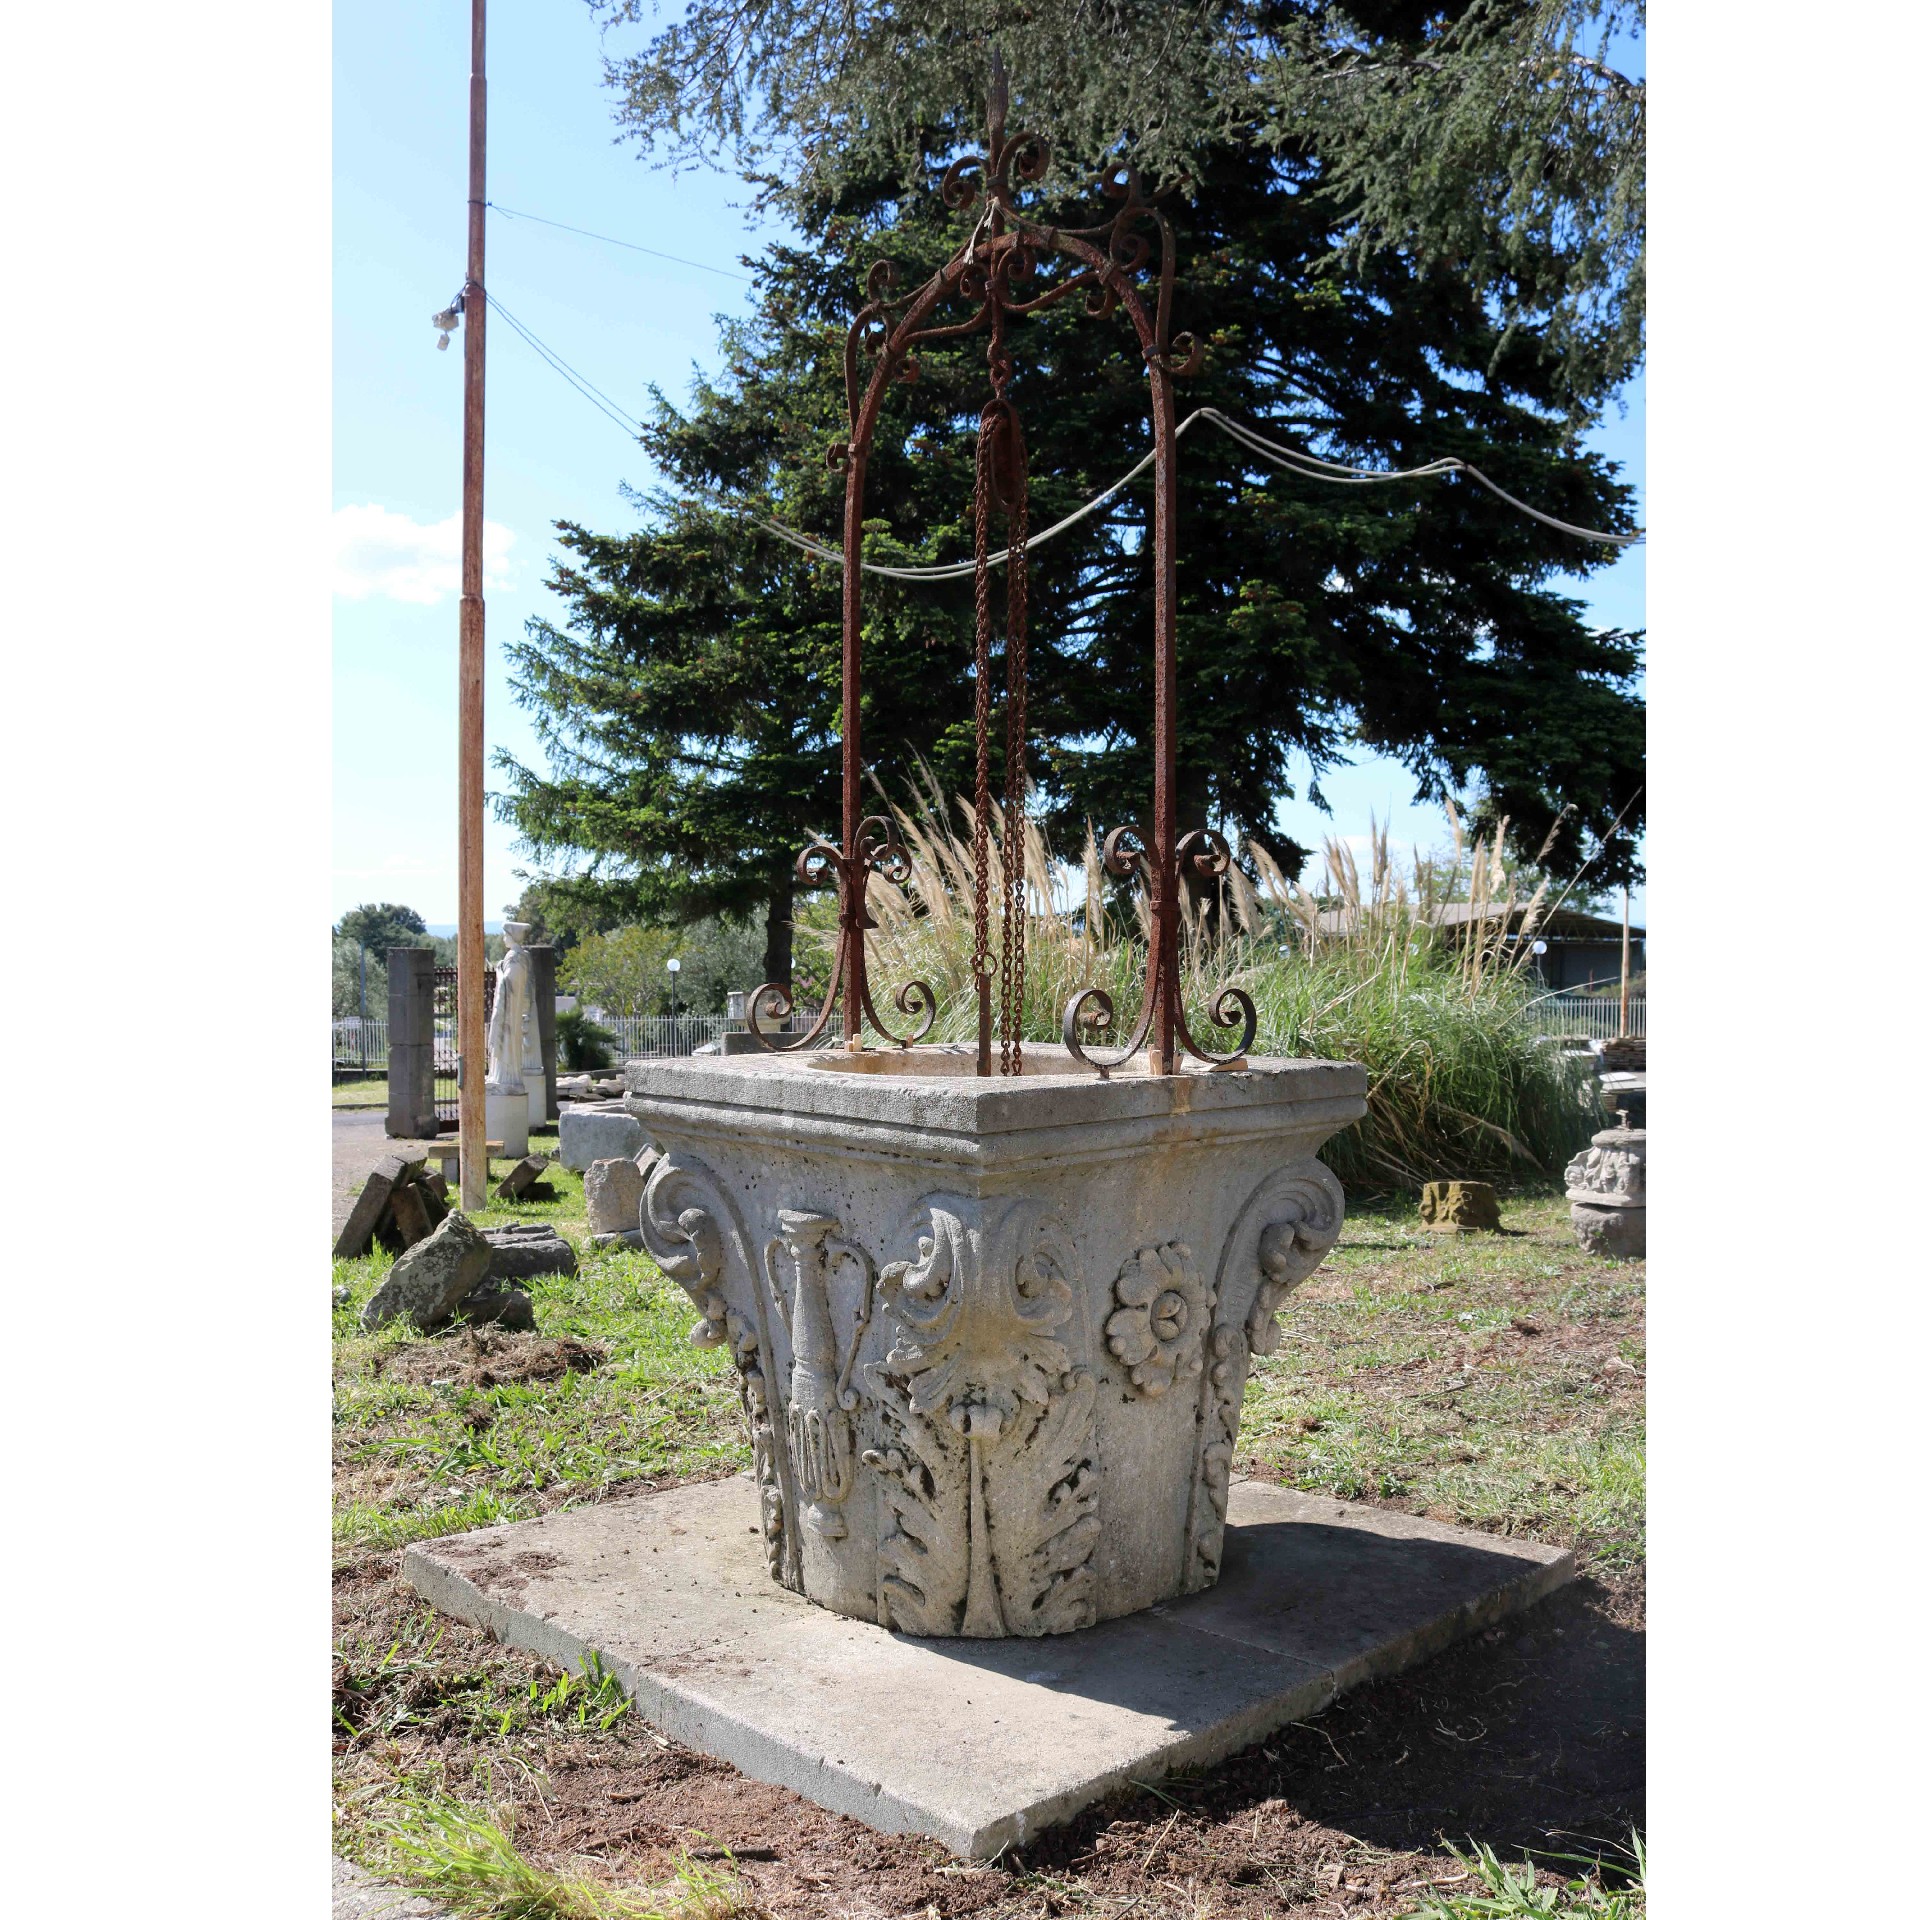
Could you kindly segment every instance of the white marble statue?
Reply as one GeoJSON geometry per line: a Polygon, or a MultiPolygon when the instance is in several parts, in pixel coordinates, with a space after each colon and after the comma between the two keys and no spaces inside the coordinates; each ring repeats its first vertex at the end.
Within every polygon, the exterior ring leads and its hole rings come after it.
{"type": "MultiPolygon", "coordinates": [[[[508,921],[503,928],[506,951],[497,969],[488,1036],[488,1089],[495,1092],[524,1093],[527,1062],[526,1032],[532,1007],[532,957],[524,943],[532,928],[529,923],[508,921]]],[[[532,1051],[538,1059],[537,1037],[532,1051]]]]}

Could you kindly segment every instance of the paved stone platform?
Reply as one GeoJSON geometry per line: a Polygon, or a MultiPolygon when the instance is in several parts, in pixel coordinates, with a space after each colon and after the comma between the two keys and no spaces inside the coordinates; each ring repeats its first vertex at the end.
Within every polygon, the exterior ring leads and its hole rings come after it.
{"type": "Polygon", "coordinates": [[[927,1834],[964,1857],[985,1858],[1076,1812],[1124,1783],[1223,1758],[1367,1679],[1399,1669],[1534,1602],[1573,1576],[1572,1554],[1244,1480],[1232,1485],[1222,1578],[1213,1590],[1069,1635],[1007,1640],[917,1639],[832,1614],[774,1584],[764,1570],[757,1493],[745,1474],[424,1543],[406,1552],[406,1578],[436,1607],[577,1671],[589,1649],[599,1652],[650,1722],[691,1746],[885,1831],[927,1834]]]}

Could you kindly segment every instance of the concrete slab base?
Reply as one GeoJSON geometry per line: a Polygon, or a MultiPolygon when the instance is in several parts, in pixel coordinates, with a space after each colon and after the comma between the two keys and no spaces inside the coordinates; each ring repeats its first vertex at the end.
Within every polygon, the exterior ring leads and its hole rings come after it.
{"type": "Polygon", "coordinates": [[[1007,1640],[917,1639],[833,1614],[774,1584],[764,1571],[757,1492],[744,1474],[424,1543],[406,1552],[404,1576],[434,1606],[575,1670],[596,1651],[652,1723],[689,1745],[884,1831],[927,1834],[966,1858],[986,1858],[1071,1815],[1127,1782],[1221,1759],[1365,1680],[1399,1669],[1537,1600],[1573,1576],[1572,1554],[1243,1480],[1231,1487],[1223,1575],[1211,1591],[1071,1634],[1007,1640]]]}
{"type": "Polygon", "coordinates": [[[334,1855],[332,1862],[332,1920],[453,1920],[444,1908],[366,1873],[357,1866],[334,1855]]]}

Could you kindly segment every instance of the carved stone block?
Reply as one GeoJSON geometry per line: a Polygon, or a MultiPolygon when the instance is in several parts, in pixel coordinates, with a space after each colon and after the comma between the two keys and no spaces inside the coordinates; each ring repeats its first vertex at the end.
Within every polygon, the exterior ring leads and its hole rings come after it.
{"type": "Polygon", "coordinates": [[[1436,1232],[1448,1232],[1497,1230],[1500,1224],[1500,1210],[1494,1188],[1489,1183],[1467,1180],[1445,1180],[1424,1183],[1419,1208],[1422,1221],[1436,1232]]]}
{"type": "Polygon", "coordinates": [[[638,1230],[645,1175],[637,1160],[622,1158],[596,1160],[587,1170],[584,1185],[589,1227],[593,1235],[618,1235],[638,1230]]]}
{"type": "Polygon", "coordinates": [[[639,1209],[639,1240],[697,1305],[696,1344],[728,1347],[739,1370],[770,1574],[832,1610],[915,1634],[990,1637],[1065,1632],[1207,1587],[1218,1578],[1228,1480],[1250,1355],[1274,1349],[1278,1307],[1333,1246],[1345,1212],[1339,1183],[1312,1155],[1364,1109],[1364,1072],[1331,1062],[1261,1061],[1235,1075],[1093,1076],[1058,1047],[1032,1047],[1021,1079],[975,1078],[971,1050],[730,1056],[631,1063],[628,1104],[657,1149],[639,1209]]]}

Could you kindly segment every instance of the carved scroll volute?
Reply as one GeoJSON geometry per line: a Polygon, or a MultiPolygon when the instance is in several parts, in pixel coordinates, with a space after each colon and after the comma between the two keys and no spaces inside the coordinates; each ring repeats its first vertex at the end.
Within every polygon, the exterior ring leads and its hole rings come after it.
{"type": "Polygon", "coordinates": [[[1286,1298],[1317,1269],[1336,1241],[1344,1221],[1344,1193],[1337,1179],[1316,1161],[1288,1174],[1266,1203],[1273,1210],[1262,1229],[1257,1250],[1260,1280],[1246,1327],[1251,1351],[1264,1356],[1278,1345],[1277,1311],[1286,1298]]]}
{"type": "Polygon", "coordinates": [[[1278,1343],[1277,1311],[1288,1295],[1317,1268],[1337,1239],[1344,1217],[1344,1193],[1336,1177],[1315,1159],[1284,1166],[1261,1181],[1239,1211],[1227,1235],[1214,1283],[1219,1308],[1207,1344],[1207,1367],[1201,1395],[1194,1477],[1189,1503],[1184,1586],[1189,1593],[1210,1586],[1220,1574],[1233,1457],[1251,1354],[1271,1353],[1278,1343]]]}
{"type": "Polygon", "coordinates": [[[642,1198],[640,1223],[643,1245],[665,1274],[688,1293],[702,1315],[688,1339],[706,1349],[726,1344],[740,1376],[742,1400],[761,1500],[763,1536],[769,1572],[783,1584],[798,1590],[802,1580],[797,1542],[785,1519],[794,1506],[784,1398],[764,1337],[772,1316],[746,1252],[737,1206],[711,1171],[697,1161],[663,1157],[654,1164],[642,1198]]]}
{"type": "Polygon", "coordinates": [[[688,1335],[692,1345],[708,1348],[721,1346],[726,1340],[726,1304],[722,1291],[724,1247],[719,1223],[708,1207],[693,1203],[704,1182],[688,1168],[663,1159],[656,1163],[643,1195],[640,1222],[643,1245],[662,1271],[688,1294],[703,1316],[688,1335]]]}

